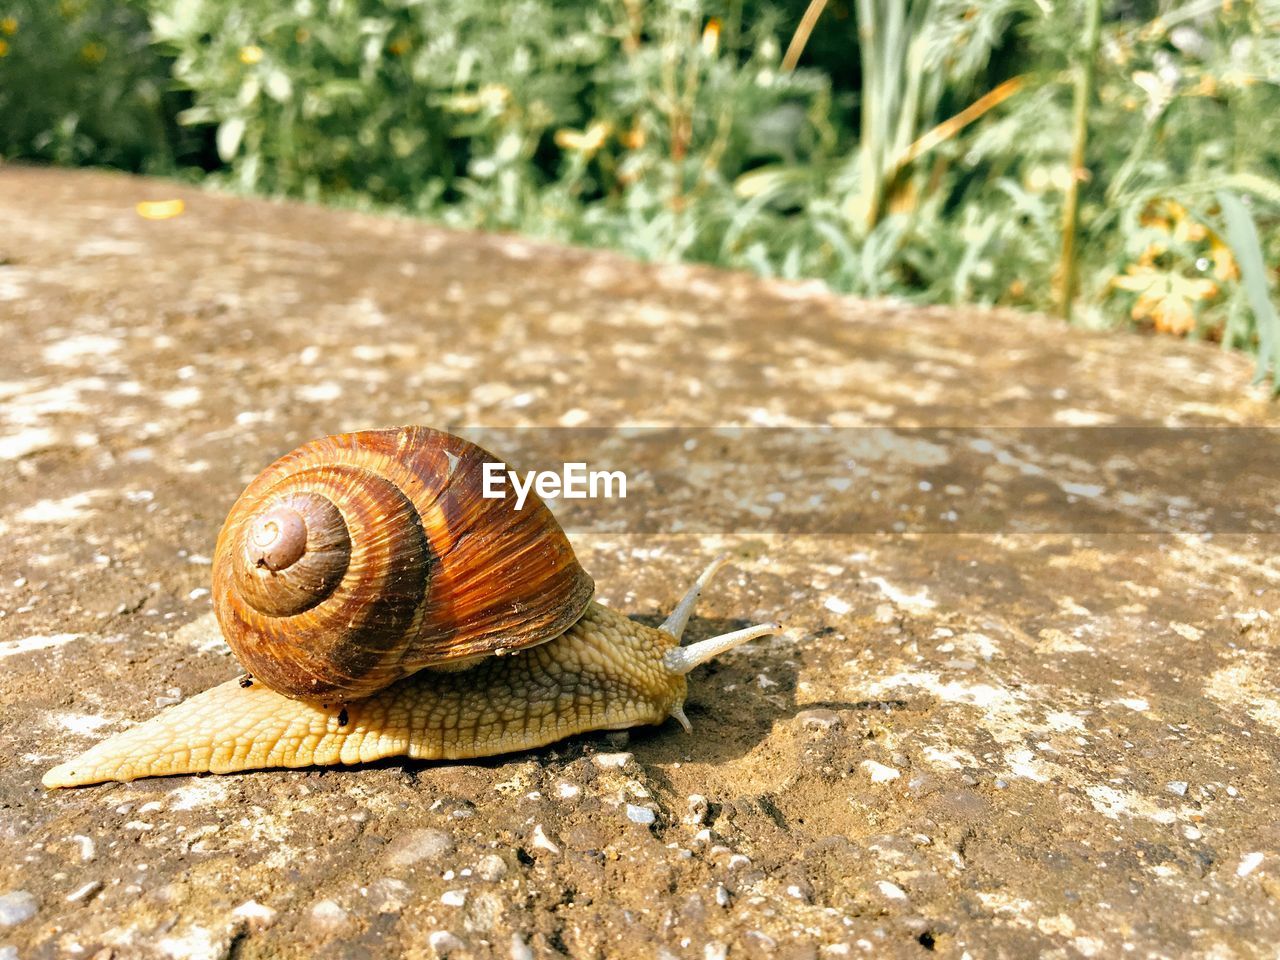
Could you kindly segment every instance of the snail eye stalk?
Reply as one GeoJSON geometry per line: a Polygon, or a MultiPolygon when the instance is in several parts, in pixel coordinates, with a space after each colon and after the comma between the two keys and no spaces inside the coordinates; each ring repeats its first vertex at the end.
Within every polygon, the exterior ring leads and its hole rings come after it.
{"type": "MultiPolygon", "coordinates": [[[[682,675],[688,673],[697,666],[734,647],[760,637],[778,632],[782,628],[780,623],[772,622],[746,628],[686,646],[676,646],[664,654],[663,663],[673,673],[682,675]]],[[[728,561],[728,554],[721,554],[715,558],[697,579],[667,619],[659,628],[679,642],[682,637],[695,605],[703,590],[728,561]]],[[[681,715],[673,712],[673,716],[688,730],[688,721],[681,715]]]]}

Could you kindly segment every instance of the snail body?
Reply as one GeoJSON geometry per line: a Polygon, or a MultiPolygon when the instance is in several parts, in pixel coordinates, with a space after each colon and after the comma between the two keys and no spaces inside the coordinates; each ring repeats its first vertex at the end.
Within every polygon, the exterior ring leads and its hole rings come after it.
{"type": "Polygon", "coordinates": [[[705,571],[661,628],[647,627],[592,601],[593,585],[547,507],[531,495],[518,512],[508,498],[481,498],[480,466],[494,458],[473,444],[434,430],[414,427],[323,438],[284,456],[255,479],[236,503],[218,539],[213,572],[216,626],[250,673],[197,695],[47,771],[44,786],[63,787],[152,776],[370,762],[381,758],[468,759],[540,747],[574,734],[677,720],[685,727],[686,673],[737,644],[777,631],[778,624],[763,624],[683,647],[679,642],[700,591],[725,561],[719,559],[705,571]]]}

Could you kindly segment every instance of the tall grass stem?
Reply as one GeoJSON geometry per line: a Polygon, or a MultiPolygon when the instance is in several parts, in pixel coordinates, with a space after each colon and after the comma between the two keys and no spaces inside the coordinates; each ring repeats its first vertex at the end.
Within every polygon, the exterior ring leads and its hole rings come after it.
{"type": "Polygon", "coordinates": [[[1100,34],[1101,0],[1086,0],[1086,22],[1080,62],[1077,72],[1074,92],[1070,176],[1064,201],[1060,271],[1061,279],[1061,315],[1069,322],[1071,317],[1077,268],[1075,251],[1078,228],[1078,212],[1080,185],[1087,175],[1086,156],[1088,129],[1088,112],[1092,98],[1100,34]]]}
{"type": "Polygon", "coordinates": [[[783,58],[781,66],[782,70],[790,72],[795,69],[811,34],[827,4],[827,0],[811,0],[794,33],[783,58]]]}

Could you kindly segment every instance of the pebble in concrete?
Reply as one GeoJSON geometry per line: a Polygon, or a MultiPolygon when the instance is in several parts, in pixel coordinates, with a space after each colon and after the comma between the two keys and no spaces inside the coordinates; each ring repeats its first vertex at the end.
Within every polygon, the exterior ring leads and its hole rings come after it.
{"type": "Polygon", "coordinates": [[[0,894],[0,926],[11,926],[22,923],[32,918],[37,912],[39,905],[35,896],[27,891],[18,890],[0,894]]]}

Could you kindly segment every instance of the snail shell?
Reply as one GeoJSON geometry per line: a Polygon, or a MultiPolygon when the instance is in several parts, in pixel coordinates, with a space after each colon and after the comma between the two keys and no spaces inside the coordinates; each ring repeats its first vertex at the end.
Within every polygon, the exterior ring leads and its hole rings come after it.
{"type": "Polygon", "coordinates": [[[517,511],[514,496],[483,498],[483,464],[502,461],[467,440],[421,426],[334,435],[310,442],[277,460],[249,484],[232,509],[219,535],[213,565],[213,605],[225,638],[247,671],[284,696],[316,702],[355,701],[423,668],[457,669],[483,656],[517,651],[556,638],[581,618],[593,594],[594,583],[578,563],[568,539],[545,504],[531,494],[517,511]]]}

